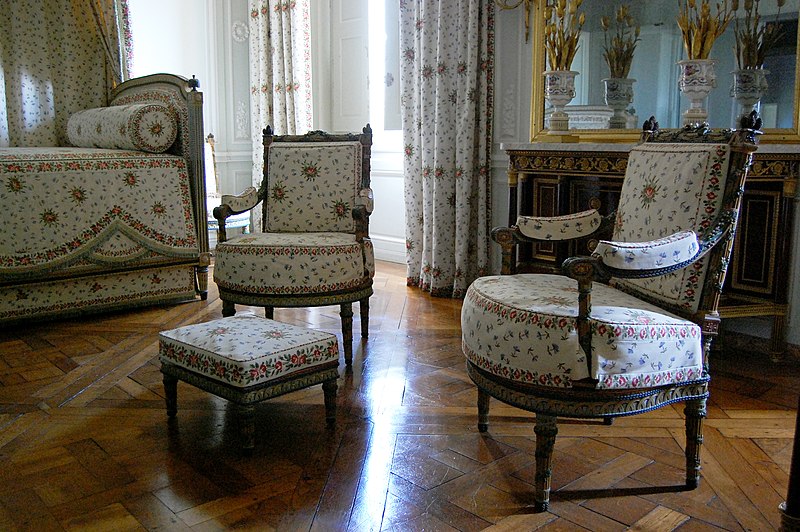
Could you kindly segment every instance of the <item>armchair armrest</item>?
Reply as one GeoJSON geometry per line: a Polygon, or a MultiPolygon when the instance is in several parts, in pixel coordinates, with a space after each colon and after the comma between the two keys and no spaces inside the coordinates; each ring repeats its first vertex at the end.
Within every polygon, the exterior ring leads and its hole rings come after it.
{"type": "Polygon", "coordinates": [[[248,211],[257,205],[260,200],[257,189],[253,187],[249,187],[241,193],[237,195],[222,195],[221,204],[213,209],[213,217],[217,220],[219,225],[218,232],[218,241],[223,242],[227,240],[225,225],[225,220],[230,216],[248,211]]]}
{"type": "Polygon", "coordinates": [[[581,212],[562,216],[548,217],[517,216],[517,224],[521,234],[531,239],[542,240],[568,240],[582,237],[593,233],[601,224],[603,218],[595,208],[581,212]]]}
{"type": "Polygon", "coordinates": [[[625,270],[656,270],[694,261],[700,249],[696,234],[692,231],[681,231],[666,237],[646,242],[617,242],[601,240],[593,254],[601,258],[604,265],[614,269],[625,270]]]}

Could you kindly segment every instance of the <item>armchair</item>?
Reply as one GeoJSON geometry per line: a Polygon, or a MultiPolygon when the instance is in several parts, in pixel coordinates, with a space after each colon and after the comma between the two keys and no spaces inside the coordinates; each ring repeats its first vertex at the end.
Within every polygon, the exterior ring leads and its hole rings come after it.
{"type": "Polygon", "coordinates": [[[264,130],[264,178],[259,189],[251,187],[238,196],[224,195],[220,206],[214,209],[214,216],[219,222],[218,243],[215,254],[214,278],[223,302],[223,316],[235,315],[235,303],[265,307],[267,318],[273,318],[274,307],[303,307],[340,305],[346,365],[352,363],[352,302],[359,301],[362,338],[368,338],[369,316],[369,297],[373,294],[374,255],[367,225],[373,204],[370,182],[371,129],[368,124],[360,134],[332,134],[316,131],[301,135],[275,136],[270,126],[264,130]],[[262,203],[262,232],[226,238],[226,220],[232,216],[252,209],[262,203]]]}
{"type": "Polygon", "coordinates": [[[519,217],[517,225],[493,230],[493,237],[503,248],[503,275],[478,278],[468,289],[462,308],[462,345],[469,376],[478,388],[478,429],[487,431],[490,397],[535,413],[536,455],[535,510],[546,511],[549,504],[552,456],[557,431],[556,417],[594,419],[610,423],[614,417],[639,414],[679,401],[685,402],[686,464],[686,490],[699,485],[700,453],[709,379],[707,356],[720,321],[717,306],[733,239],[740,200],[760,121],[755,114],[744,118],[740,130],[713,132],[701,126],[674,131],[658,131],[654,118],[646,122],[641,142],[631,150],[617,212],[603,218],[595,210],[556,218],[519,217]],[[514,274],[514,248],[518,242],[584,237],[613,225],[612,241],[601,241],[591,256],[568,258],[561,267],[567,276],[547,274],[514,274]]]}

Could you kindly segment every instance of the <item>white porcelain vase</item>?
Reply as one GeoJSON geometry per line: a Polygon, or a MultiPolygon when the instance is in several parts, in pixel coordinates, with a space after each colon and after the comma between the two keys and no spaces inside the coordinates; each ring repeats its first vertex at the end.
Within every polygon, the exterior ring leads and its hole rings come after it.
{"type": "Polygon", "coordinates": [[[754,109],[765,93],[768,87],[766,76],[770,72],[765,69],[758,68],[756,69],[739,69],[732,72],[733,78],[733,83],[730,93],[733,98],[740,106],[741,114],[747,115],[754,109]]]}
{"type": "Polygon", "coordinates": [[[627,123],[626,110],[634,98],[633,83],[637,80],[630,78],[607,78],[602,80],[604,87],[605,103],[614,111],[608,126],[612,129],[623,129],[627,127],[627,123]]]}
{"type": "Polygon", "coordinates": [[[544,71],[545,82],[544,85],[544,97],[554,109],[550,117],[549,134],[558,134],[560,135],[569,134],[569,115],[563,110],[575,96],[575,77],[579,74],[577,71],[565,70],[544,71]]]}
{"type": "Polygon", "coordinates": [[[716,87],[716,79],[715,66],[717,61],[713,59],[688,59],[677,62],[680,70],[679,79],[679,89],[686,96],[690,103],[690,107],[683,113],[683,125],[690,125],[707,123],[708,111],[705,106],[706,100],[711,91],[716,87]]]}

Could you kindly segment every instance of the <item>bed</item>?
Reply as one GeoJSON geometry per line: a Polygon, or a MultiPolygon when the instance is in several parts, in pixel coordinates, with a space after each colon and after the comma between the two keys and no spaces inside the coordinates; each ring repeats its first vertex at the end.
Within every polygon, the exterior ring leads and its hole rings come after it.
{"type": "Polygon", "coordinates": [[[206,297],[209,257],[204,170],[203,99],[196,80],[168,74],[156,74],[126,81],[116,88],[108,107],[82,111],[69,117],[68,137],[75,146],[34,148],[0,148],[0,324],[5,325],[28,320],[72,316],[154,304],[168,304],[206,297]]]}

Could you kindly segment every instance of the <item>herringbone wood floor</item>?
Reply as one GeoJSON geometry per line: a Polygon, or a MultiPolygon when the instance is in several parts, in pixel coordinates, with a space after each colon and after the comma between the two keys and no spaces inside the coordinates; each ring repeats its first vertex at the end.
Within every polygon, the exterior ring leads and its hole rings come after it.
{"type": "MultiPolygon", "coordinates": [[[[532,514],[531,485],[534,473],[534,438],[530,414],[493,402],[490,432],[482,436],[476,429],[476,390],[465,374],[460,346],[459,301],[432,298],[405,286],[403,266],[380,263],[371,308],[370,339],[357,348],[352,370],[340,369],[337,428],[326,430],[320,386],[265,402],[257,409],[257,450],[249,459],[238,455],[233,420],[225,402],[180,383],[177,424],[167,424],[157,354],[157,334],[160,330],[221,317],[221,304],[212,285],[209,301],[0,330],[0,529],[5,530],[272,530],[626,530],[771,530],[780,524],[778,505],[786,496],[800,372],[793,364],[775,366],[755,354],[720,353],[714,361],[712,391],[703,450],[703,479],[697,491],[672,489],[683,481],[683,424],[680,406],[617,421],[611,426],[573,422],[561,422],[555,457],[551,511],[532,514]]],[[[276,310],[277,319],[339,333],[337,307],[309,310],[276,310]]]]}

